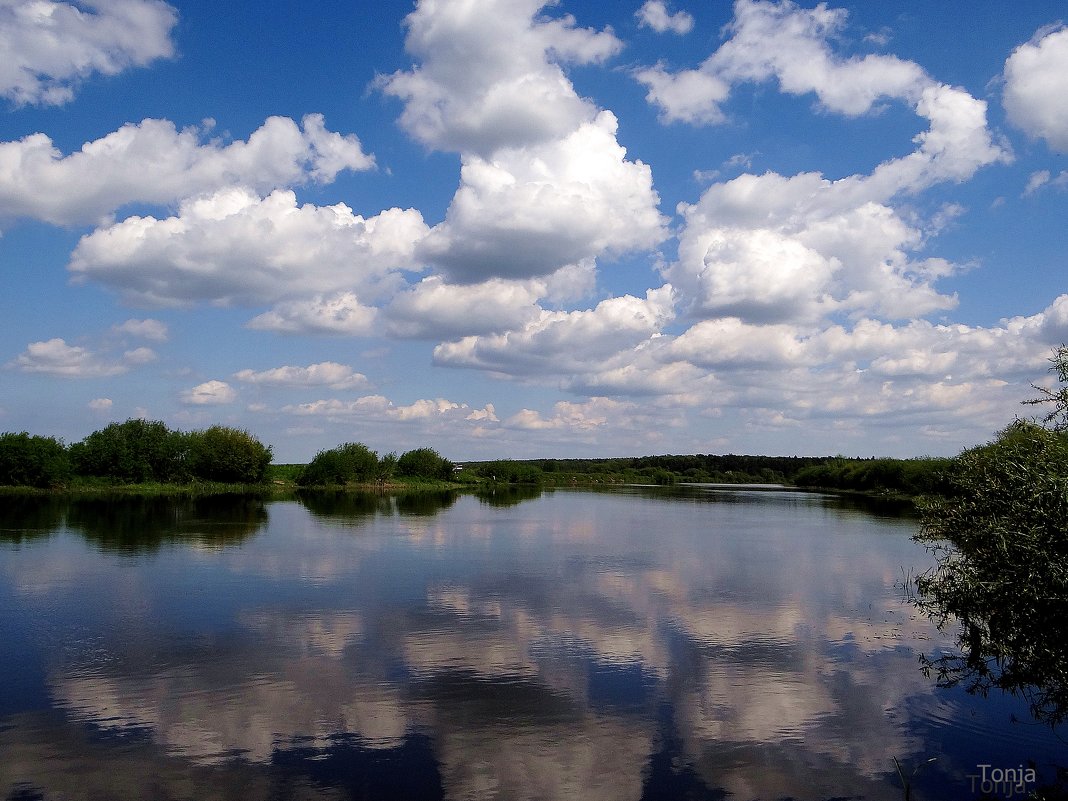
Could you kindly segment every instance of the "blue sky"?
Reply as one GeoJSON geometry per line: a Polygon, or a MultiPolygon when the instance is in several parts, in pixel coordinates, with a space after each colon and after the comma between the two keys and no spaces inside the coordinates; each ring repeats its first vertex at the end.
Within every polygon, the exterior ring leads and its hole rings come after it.
{"type": "Polygon", "coordinates": [[[527,0],[354,4],[151,2],[144,0],[72,3],[0,1],[1,68],[0,155],[0,430],[28,430],[76,441],[107,423],[141,415],[184,430],[218,423],[247,428],[273,447],[278,461],[306,461],[319,449],[358,440],[381,452],[429,445],[454,459],[710,452],[875,455],[948,454],[985,440],[1019,414],[1031,382],[1045,381],[1052,348],[1067,340],[1068,40],[1060,3],[974,3],[964,15],[951,3],[634,2],[630,5],[527,0]]]}

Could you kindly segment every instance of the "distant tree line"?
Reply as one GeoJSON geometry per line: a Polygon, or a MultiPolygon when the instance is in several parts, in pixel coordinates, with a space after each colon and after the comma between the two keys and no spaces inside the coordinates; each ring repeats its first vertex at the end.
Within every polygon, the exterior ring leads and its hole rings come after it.
{"type": "Polygon", "coordinates": [[[184,484],[199,481],[252,484],[265,482],[273,451],[247,431],[221,426],[213,426],[204,430],[186,432],[169,429],[163,422],[131,419],[123,423],[113,423],[68,446],[55,438],[12,432],[0,434],[0,485],[26,486],[44,488],[62,486],[75,479],[96,480],[117,484],[160,483],[184,484]]]}
{"type": "Polygon", "coordinates": [[[920,494],[936,486],[938,470],[946,464],[946,460],[928,459],[848,459],[840,457],[797,457],[781,456],[695,454],[589,459],[501,460],[465,464],[465,472],[496,483],[558,485],[573,483],[644,483],[648,484],[703,483],[749,484],[754,483],[796,484],[801,486],[868,491],[888,489],[906,494],[920,494]]]}
{"type": "Polygon", "coordinates": [[[352,483],[384,483],[395,476],[436,481],[451,480],[454,474],[454,464],[431,448],[420,448],[403,453],[400,457],[391,452],[382,457],[362,443],[346,443],[332,449],[320,451],[297,475],[296,481],[299,486],[342,486],[352,483]]]}
{"type": "MultiPolygon", "coordinates": [[[[285,478],[305,487],[342,486],[349,484],[382,484],[394,478],[537,486],[546,485],[628,483],[668,485],[678,483],[781,483],[816,488],[922,495],[941,492],[947,459],[848,459],[840,457],[805,457],[697,454],[585,459],[498,460],[466,463],[462,472],[434,449],[426,447],[381,456],[363,443],[351,442],[318,453],[308,464],[279,467],[285,478]]],[[[69,446],[53,438],[20,433],[0,434],[0,484],[40,487],[61,486],[74,479],[103,481],[116,484],[213,482],[230,483],[259,483],[267,480],[272,451],[247,431],[219,426],[192,432],[171,430],[162,422],[133,419],[110,425],[69,446]]]]}
{"type": "Polygon", "coordinates": [[[954,460],[947,458],[888,459],[849,459],[837,457],[821,464],[805,467],[793,476],[793,483],[800,487],[866,492],[891,492],[914,496],[923,496],[944,493],[949,489],[947,472],[954,460]]]}

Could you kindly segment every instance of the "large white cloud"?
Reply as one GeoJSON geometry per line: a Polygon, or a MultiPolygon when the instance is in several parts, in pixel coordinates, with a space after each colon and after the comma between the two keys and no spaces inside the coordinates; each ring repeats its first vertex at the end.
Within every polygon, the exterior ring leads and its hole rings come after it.
{"type": "Polygon", "coordinates": [[[434,228],[419,251],[458,281],[477,281],[494,275],[517,278],[545,275],[584,259],[654,247],[664,236],[664,220],[657,210],[659,198],[652,185],[651,169],[643,163],[627,161],[624,148],[615,141],[617,119],[607,110],[563,138],[537,146],[499,150],[490,160],[475,156],[465,159],[459,188],[449,208],[446,221],[434,228]]]}
{"type": "Polygon", "coordinates": [[[15,0],[0,0],[0,72],[0,95],[19,105],[28,104],[60,105],[71,99],[77,83],[95,73],[107,76],[172,55],[174,47],[169,35],[177,21],[176,9],[158,0],[89,0],[77,3],[15,0]]]}
{"type": "Polygon", "coordinates": [[[381,296],[399,283],[395,270],[415,267],[414,249],[427,230],[418,211],[390,209],[366,220],[343,204],[326,207],[298,205],[293,191],[277,190],[263,199],[244,188],[230,188],[183,202],[177,216],[164,219],[136,216],[84,236],[71,256],[70,269],[78,278],[91,278],[118,288],[127,299],[146,304],[178,304],[199,301],[227,304],[269,303],[317,293],[359,291],[360,295],[381,296]]]}
{"type": "Polygon", "coordinates": [[[341,170],[365,170],[373,167],[374,158],[364,153],[357,137],[328,131],[320,114],[305,115],[300,125],[287,117],[271,117],[245,141],[204,141],[211,127],[178,129],[168,120],[146,119],[84,144],[79,151],[64,156],[45,133],[36,133],[15,141],[0,142],[0,219],[26,217],[64,225],[95,222],[132,202],[171,204],[191,196],[214,191],[230,185],[241,185],[260,192],[311,181],[330,183],[341,170]]]}
{"type": "Polygon", "coordinates": [[[401,123],[415,138],[434,148],[487,155],[500,148],[535,144],[562,137],[593,116],[595,109],[590,102],[579,98],[559,64],[599,62],[619,51],[622,43],[608,30],[600,32],[578,28],[572,16],[549,18],[538,16],[545,0],[477,0],[461,3],[444,0],[425,0],[407,17],[406,49],[421,62],[411,70],[394,73],[378,82],[383,91],[406,101],[401,123]]]}
{"type": "Polygon", "coordinates": [[[957,298],[939,292],[934,283],[957,270],[957,265],[919,255],[939,220],[926,223],[895,208],[895,201],[944,181],[966,181],[981,167],[1012,158],[1007,148],[995,140],[986,123],[986,104],[963,90],[935,82],[918,65],[887,55],[841,56],[830,45],[845,23],[846,12],[822,5],[806,10],[788,1],[738,0],[726,40],[698,69],[671,74],[662,65],[638,73],[666,119],[718,123],[732,85],[776,79],[782,92],[815,95],[823,109],[851,117],[879,110],[880,101],[902,101],[931,124],[915,138],[916,150],[905,156],[886,160],[871,172],[830,181],[819,173],[744,175],[710,187],[697,203],[678,206],[685,222],[679,237],[678,260],[664,269],[664,275],[680,292],[682,307],[698,318],[737,318],[750,323],[813,323],[838,315],[907,319],[954,308],[957,298]]]}
{"type": "Polygon", "coordinates": [[[1016,48],[1005,64],[1003,101],[1011,122],[1034,137],[1045,139],[1051,147],[1060,152],[1068,151],[1068,28],[1059,25],[1054,27],[1040,30],[1031,41],[1016,48]]]}
{"type": "Polygon", "coordinates": [[[680,204],[685,225],[680,235],[679,260],[664,270],[665,276],[689,299],[688,310],[698,317],[739,317],[753,322],[814,321],[835,313],[876,313],[891,318],[907,318],[954,307],[956,300],[935,290],[933,280],[954,268],[946,262],[912,258],[924,241],[924,232],[887,205],[867,199],[856,178],[832,182],[813,172],[787,177],[770,172],[760,176],[746,174],[709,188],[696,205],[680,204]]]}
{"type": "Polygon", "coordinates": [[[568,312],[542,311],[539,316],[525,327],[494,335],[466,337],[458,341],[440,344],[434,350],[434,362],[446,366],[474,367],[509,375],[565,374],[582,371],[604,359],[634,346],[656,334],[673,318],[673,290],[666,285],[657,289],[648,291],[644,299],[627,295],[602,301],[593,309],[568,312]]]}
{"type": "Polygon", "coordinates": [[[579,29],[573,17],[542,17],[543,0],[478,0],[466,4],[431,0],[421,3],[408,18],[407,49],[420,63],[379,81],[381,89],[406,101],[400,123],[414,136],[433,148],[458,151],[462,158],[461,182],[443,222],[435,226],[419,253],[456,282],[475,283],[494,277],[520,279],[546,275],[584,260],[653,247],[664,238],[665,221],[657,210],[659,201],[648,165],[628,160],[616,137],[617,117],[578,96],[560,64],[600,62],[617,51],[621,44],[610,31],[579,29]]]}

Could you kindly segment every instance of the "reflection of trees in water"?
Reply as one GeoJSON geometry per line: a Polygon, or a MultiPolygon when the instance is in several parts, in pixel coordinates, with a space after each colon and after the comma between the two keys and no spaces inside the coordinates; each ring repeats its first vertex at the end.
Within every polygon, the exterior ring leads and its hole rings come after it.
{"type": "Polygon", "coordinates": [[[371,492],[355,492],[320,490],[302,490],[297,491],[297,499],[310,513],[319,518],[341,522],[359,523],[380,514],[387,515],[392,514],[392,501],[390,496],[371,492]]]}
{"type": "Polygon", "coordinates": [[[67,503],[66,499],[53,496],[39,496],[5,495],[0,503],[0,542],[19,544],[51,536],[61,526],[67,503]]]}
{"type": "Polygon", "coordinates": [[[921,657],[926,672],[936,676],[938,685],[944,687],[962,686],[970,693],[986,696],[993,688],[1026,698],[1035,719],[1055,727],[1068,719],[1068,598],[1052,596],[1038,575],[1021,586],[1019,592],[1005,592],[1003,587],[984,580],[982,575],[998,569],[997,565],[981,565],[972,557],[943,553],[938,571],[918,580],[921,592],[916,605],[943,626],[958,622],[957,643],[960,653],[938,654],[921,657]]]}
{"type": "Polygon", "coordinates": [[[396,506],[399,513],[403,515],[420,516],[432,516],[452,506],[458,497],[458,493],[448,490],[407,493],[396,496],[396,506]]]}
{"type": "Polygon", "coordinates": [[[508,507],[517,505],[524,501],[537,499],[545,492],[540,486],[524,485],[493,485],[487,489],[477,492],[476,496],[483,504],[493,507],[508,507]]]}
{"type": "Polygon", "coordinates": [[[369,492],[302,490],[297,493],[298,501],[315,516],[323,520],[351,525],[367,522],[377,516],[390,516],[395,514],[421,516],[432,516],[453,505],[459,494],[449,490],[406,493],[395,495],[369,492]]]}
{"type": "Polygon", "coordinates": [[[125,496],[74,498],[52,496],[38,497],[8,497],[0,507],[0,542],[20,543],[51,535],[64,526],[92,542],[102,550],[128,552],[155,551],[167,542],[184,542],[204,547],[223,547],[239,543],[254,535],[269,520],[262,497],[246,495],[218,495],[197,497],[125,496]]]}

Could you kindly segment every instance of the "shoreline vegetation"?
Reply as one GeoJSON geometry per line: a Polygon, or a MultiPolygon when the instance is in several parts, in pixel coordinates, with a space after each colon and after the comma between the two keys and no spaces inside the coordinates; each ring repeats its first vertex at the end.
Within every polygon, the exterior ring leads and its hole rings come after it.
{"type": "Polygon", "coordinates": [[[0,496],[58,494],[85,496],[132,495],[204,496],[234,494],[280,496],[303,490],[319,490],[388,493],[470,491],[501,486],[541,487],[545,488],[634,484],[668,486],[690,484],[774,484],[805,489],[912,499],[941,492],[951,459],[921,458],[916,459],[693,454],[581,459],[544,459],[479,461],[456,464],[429,447],[381,456],[362,443],[348,443],[320,452],[308,464],[272,464],[272,450],[247,431],[217,426],[194,432],[171,431],[163,422],[133,419],[110,425],[69,446],[52,437],[10,432],[0,434],[0,496]]]}
{"type": "MultiPolygon", "coordinates": [[[[0,496],[13,493],[64,493],[82,495],[161,495],[258,494],[274,496],[315,489],[392,493],[451,490],[462,491],[507,486],[544,488],[636,484],[669,486],[681,484],[774,484],[808,490],[864,495],[913,502],[920,510],[937,508],[937,500],[961,495],[957,469],[969,450],[953,458],[884,458],[691,454],[627,457],[470,461],[458,465],[428,446],[381,456],[361,442],[348,442],[318,453],[308,464],[272,464],[273,450],[247,431],[216,425],[200,431],[171,431],[163,422],[132,419],[112,424],[69,446],[52,437],[10,432],[0,434],[0,496]]],[[[1055,349],[1051,370],[1061,380],[1060,390],[1036,386],[1041,396],[1024,403],[1053,405],[1053,410],[1041,423],[1055,436],[1064,436],[1068,402],[1068,348],[1055,349]]]]}

